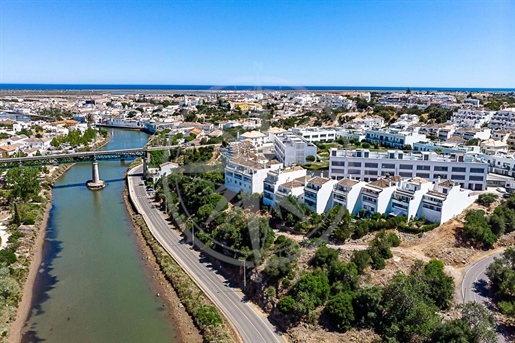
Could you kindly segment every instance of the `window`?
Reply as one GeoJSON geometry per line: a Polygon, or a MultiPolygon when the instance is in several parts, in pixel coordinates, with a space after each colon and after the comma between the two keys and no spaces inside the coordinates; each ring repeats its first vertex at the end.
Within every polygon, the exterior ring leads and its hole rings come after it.
{"type": "Polygon", "coordinates": [[[402,177],[412,177],[412,173],[410,172],[401,172],[398,174],[402,177]]]}
{"type": "Polygon", "coordinates": [[[368,168],[378,168],[378,163],[365,163],[365,167],[368,168]]]}
{"type": "Polygon", "coordinates": [[[444,166],[435,166],[434,169],[435,173],[437,171],[443,171],[447,172],[448,171],[448,167],[444,166]]]}
{"type": "Polygon", "coordinates": [[[484,177],[482,176],[469,176],[469,180],[474,181],[483,181],[484,179],[484,177]]]}
{"type": "Polygon", "coordinates": [[[360,162],[348,162],[348,166],[351,167],[361,167],[362,163],[360,162]]]}
{"type": "Polygon", "coordinates": [[[368,175],[377,175],[377,171],[375,170],[365,170],[365,173],[363,174],[368,175]]]}
{"type": "Polygon", "coordinates": [[[464,167],[452,167],[452,172],[466,172],[466,168],[464,167]]]}
{"type": "Polygon", "coordinates": [[[334,166],[345,166],[345,162],[343,161],[333,161],[330,163],[334,166]]]}
{"type": "Polygon", "coordinates": [[[359,175],[361,174],[361,170],[357,169],[349,169],[348,172],[348,174],[359,175]]]}
{"type": "Polygon", "coordinates": [[[465,180],[465,176],[464,175],[460,175],[452,174],[451,177],[452,180],[465,180]]]}
{"type": "Polygon", "coordinates": [[[424,165],[418,165],[417,168],[417,170],[423,170],[428,171],[430,170],[430,166],[424,165]]]}
{"type": "Polygon", "coordinates": [[[395,164],[382,164],[382,168],[387,169],[395,169],[395,164]]]}
{"type": "Polygon", "coordinates": [[[416,173],[416,176],[422,178],[428,179],[430,177],[428,173],[416,173]]]}
{"type": "Polygon", "coordinates": [[[486,170],[482,168],[470,168],[470,173],[478,173],[482,174],[486,173],[486,170]]]}
{"type": "Polygon", "coordinates": [[[408,170],[412,170],[413,165],[412,167],[412,165],[404,165],[402,164],[398,167],[401,169],[408,170]]]}
{"type": "Polygon", "coordinates": [[[345,170],[340,168],[331,168],[331,173],[339,173],[344,174],[345,172],[345,170]]]}

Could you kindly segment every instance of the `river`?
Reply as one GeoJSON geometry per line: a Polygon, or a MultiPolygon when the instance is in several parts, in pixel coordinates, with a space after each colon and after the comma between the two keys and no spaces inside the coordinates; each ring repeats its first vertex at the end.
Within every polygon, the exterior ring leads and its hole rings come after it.
{"type": "MultiPolygon", "coordinates": [[[[103,191],[91,192],[85,186],[85,181],[91,178],[91,163],[79,163],[57,180],[53,192],[53,200],[47,230],[47,235],[43,248],[43,265],[36,279],[33,307],[21,342],[171,342],[175,340],[176,329],[151,282],[150,271],[145,267],[122,196],[124,185],[122,178],[130,161],[99,161],[100,177],[109,184],[103,191]]],[[[147,142],[148,135],[140,132],[110,129],[111,141],[104,149],[117,149],[141,147],[147,142]]]]}

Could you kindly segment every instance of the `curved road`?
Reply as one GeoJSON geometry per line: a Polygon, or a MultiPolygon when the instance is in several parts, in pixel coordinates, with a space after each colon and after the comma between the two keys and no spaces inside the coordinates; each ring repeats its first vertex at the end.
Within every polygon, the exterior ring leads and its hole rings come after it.
{"type": "MultiPolygon", "coordinates": [[[[494,258],[499,257],[501,253],[498,253],[485,258],[475,263],[466,269],[461,285],[461,292],[460,294],[462,302],[468,302],[472,301],[480,303],[489,309],[491,306],[491,302],[488,285],[490,280],[486,274],[487,267],[494,261],[494,258]]],[[[507,342],[501,331],[498,334],[498,342],[501,343],[507,342]]]]}
{"type": "Polygon", "coordinates": [[[137,210],[143,217],[153,235],[178,264],[184,269],[211,300],[224,314],[236,329],[244,342],[253,343],[261,342],[268,343],[284,343],[285,341],[275,328],[268,320],[266,316],[252,305],[244,301],[244,295],[239,289],[228,286],[227,281],[206,264],[200,262],[198,253],[191,249],[190,245],[182,243],[183,239],[179,234],[172,230],[158,209],[154,207],[147,195],[146,188],[141,180],[142,166],[138,166],[130,170],[127,175],[129,194],[137,210]]]}

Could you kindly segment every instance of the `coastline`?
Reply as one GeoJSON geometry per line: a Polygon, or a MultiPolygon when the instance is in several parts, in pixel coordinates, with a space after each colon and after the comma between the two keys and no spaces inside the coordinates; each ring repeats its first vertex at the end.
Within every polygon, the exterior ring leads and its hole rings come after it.
{"type": "Polygon", "coordinates": [[[124,189],[123,196],[123,200],[132,223],[138,246],[141,252],[142,257],[145,261],[145,267],[150,271],[153,286],[158,292],[160,298],[166,303],[168,310],[167,316],[169,316],[174,323],[177,330],[177,335],[178,343],[200,343],[204,342],[203,337],[183,305],[178,295],[173,287],[167,280],[159,265],[155,256],[144,237],[138,224],[134,219],[135,213],[128,197],[128,192],[124,189]]]}
{"type": "MultiPolygon", "coordinates": [[[[15,320],[11,322],[7,338],[7,342],[20,342],[22,338],[25,324],[30,315],[33,304],[35,281],[43,259],[43,247],[46,236],[46,232],[50,211],[52,207],[53,193],[53,187],[56,181],[76,164],[67,164],[57,167],[49,176],[48,183],[52,186],[46,198],[47,203],[44,210],[44,214],[40,223],[36,223],[36,235],[31,252],[31,260],[27,276],[23,284],[21,294],[21,299],[18,305],[15,320]]],[[[96,150],[106,146],[110,140],[110,135],[105,139],[93,148],[96,150]]]]}

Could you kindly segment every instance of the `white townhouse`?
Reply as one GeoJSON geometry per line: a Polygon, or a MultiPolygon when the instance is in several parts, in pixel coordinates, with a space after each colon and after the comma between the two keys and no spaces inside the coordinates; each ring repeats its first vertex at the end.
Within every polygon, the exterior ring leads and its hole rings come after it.
{"type": "Polygon", "coordinates": [[[398,215],[405,216],[410,219],[418,216],[423,196],[426,193],[433,187],[433,184],[426,180],[421,178],[416,178],[412,179],[402,179],[397,189],[393,192],[390,213],[388,214],[398,216],[398,215]]]}
{"type": "Polygon", "coordinates": [[[341,179],[335,184],[333,192],[332,203],[333,206],[337,206],[339,205],[346,209],[351,213],[357,213],[358,210],[356,206],[360,197],[362,187],[366,185],[366,182],[361,181],[352,179],[341,179]]]}
{"type": "Polygon", "coordinates": [[[249,140],[253,145],[255,147],[259,147],[263,146],[267,141],[268,143],[268,136],[258,131],[249,131],[251,132],[246,132],[240,135],[239,134],[238,141],[240,141],[249,140]]]}
{"type": "Polygon", "coordinates": [[[320,177],[314,177],[307,182],[304,188],[304,204],[311,210],[316,213],[320,214],[328,210],[332,207],[331,203],[333,188],[337,181],[328,178],[320,177]]]}
{"type": "MultiPolygon", "coordinates": [[[[280,186],[285,184],[290,183],[290,187],[295,186],[291,183],[297,179],[306,177],[306,170],[299,166],[294,166],[294,167],[272,170],[268,172],[264,181],[263,188],[263,204],[269,206],[274,206],[285,194],[285,189],[283,186],[283,192],[280,192],[279,196],[276,196],[278,192],[280,186]]],[[[291,194],[297,196],[301,194],[291,194]]]]}
{"type": "Polygon", "coordinates": [[[383,146],[399,149],[403,149],[407,144],[412,146],[414,142],[426,141],[426,136],[417,132],[412,132],[393,130],[367,130],[366,133],[365,141],[372,144],[378,143],[383,146]]]}
{"type": "Polygon", "coordinates": [[[382,213],[388,213],[391,207],[391,200],[393,192],[396,190],[402,178],[399,176],[393,176],[391,177],[370,182],[361,188],[360,199],[357,210],[363,210],[369,213],[373,213],[377,212],[382,213]]]}
{"type": "Polygon", "coordinates": [[[282,163],[274,160],[269,161],[262,155],[249,152],[245,152],[236,155],[236,157],[232,157],[227,160],[225,168],[225,187],[233,192],[259,193],[263,193],[263,183],[269,171],[278,169],[282,167],[282,163]]]}
{"type": "Polygon", "coordinates": [[[433,181],[439,179],[450,179],[459,183],[464,188],[475,190],[485,190],[488,164],[476,158],[475,155],[466,153],[443,156],[433,152],[419,152],[405,153],[399,150],[391,150],[384,152],[371,152],[367,149],[348,150],[332,148],[330,153],[329,176],[337,180],[350,177],[364,181],[373,181],[386,176],[398,175],[404,178],[421,178],[433,181]]]}
{"type": "Polygon", "coordinates": [[[498,130],[502,129],[507,130],[515,130],[515,108],[505,108],[505,109],[497,111],[497,113],[493,114],[491,119],[489,123],[489,128],[493,130],[498,130]]]}
{"type": "Polygon", "coordinates": [[[490,121],[492,117],[496,112],[495,111],[491,111],[472,109],[458,109],[458,111],[453,113],[449,121],[450,123],[458,125],[460,127],[469,127],[479,129],[484,124],[490,121]]]}
{"type": "Polygon", "coordinates": [[[306,156],[317,156],[317,147],[313,144],[298,136],[290,133],[284,133],[275,136],[274,143],[275,155],[277,159],[283,163],[285,167],[291,166],[293,164],[306,164],[306,156]]]}
{"type": "Polygon", "coordinates": [[[433,188],[423,195],[422,202],[418,217],[424,216],[429,222],[438,222],[443,223],[451,219],[462,212],[466,208],[476,201],[478,195],[472,195],[470,191],[461,188],[460,184],[451,180],[447,180],[443,182],[436,181],[433,188]]]}
{"type": "Polygon", "coordinates": [[[485,140],[490,138],[491,134],[491,129],[487,128],[463,128],[455,131],[453,135],[455,137],[461,137],[465,140],[476,139],[485,140]]]}

